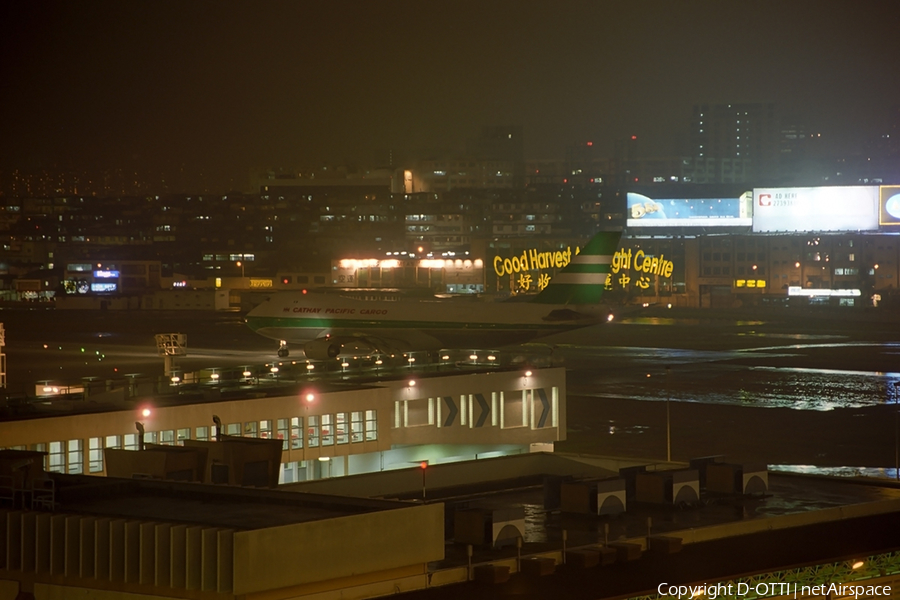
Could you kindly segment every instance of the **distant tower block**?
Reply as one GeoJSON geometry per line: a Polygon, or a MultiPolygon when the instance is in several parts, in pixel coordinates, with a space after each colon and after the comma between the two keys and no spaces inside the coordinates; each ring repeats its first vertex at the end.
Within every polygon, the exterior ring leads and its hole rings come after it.
{"type": "Polygon", "coordinates": [[[165,365],[165,375],[170,377],[174,374],[176,357],[187,355],[187,335],[179,333],[168,333],[164,334],[156,334],[155,337],[158,353],[159,355],[164,357],[165,365]]]}
{"type": "Polygon", "coordinates": [[[5,331],[2,323],[0,323],[0,389],[5,389],[7,386],[7,380],[6,357],[3,351],[5,344],[5,331]]]}

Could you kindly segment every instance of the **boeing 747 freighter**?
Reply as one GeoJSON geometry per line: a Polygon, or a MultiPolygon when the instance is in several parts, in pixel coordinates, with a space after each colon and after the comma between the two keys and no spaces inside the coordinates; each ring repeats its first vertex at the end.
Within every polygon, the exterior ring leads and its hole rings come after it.
{"type": "Polygon", "coordinates": [[[387,354],[401,352],[503,345],[526,342],[543,336],[606,322],[611,318],[610,308],[600,302],[621,236],[621,232],[600,232],[550,281],[548,286],[528,302],[497,302],[469,303],[413,300],[389,301],[368,301],[324,294],[279,293],[249,312],[246,318],[247,325],[259,334],[280,341],[278,356],[288,356],[288,344],[300,344],[307,358],[313,360],[331,359],[347,354],[387,354]]]}

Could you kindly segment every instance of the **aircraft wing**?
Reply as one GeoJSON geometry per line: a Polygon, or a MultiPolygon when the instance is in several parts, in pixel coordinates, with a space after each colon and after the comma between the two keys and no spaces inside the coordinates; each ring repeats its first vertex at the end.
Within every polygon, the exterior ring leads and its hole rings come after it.
{"type": "Polygon", "coordinates": [[[309,360],[323,360],[348,355],[371,354],[395,354],[407,352],[414,350],[439,350],[442,346],[439,340],[420,331],[379,330],[378,335],[365,334],[347,329],[336,329],[331,331],[326,335],[306,343],[303,350],[309,360]]]}

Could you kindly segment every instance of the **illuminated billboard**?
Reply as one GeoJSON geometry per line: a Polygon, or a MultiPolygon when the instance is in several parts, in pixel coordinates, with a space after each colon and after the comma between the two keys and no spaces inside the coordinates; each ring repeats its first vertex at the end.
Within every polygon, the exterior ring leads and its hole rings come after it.
{"type": "Polygon", "coordinates": [[[880,191],[879,214],[879,224],[883,226],[888,226],[887,229],[894,229],[900,227],[900,186],[881,186],[880,191]]]}
{"type": "Polygon", "coordinates": [[[879,188],[874,186],[790,188],[771,188],[753,189],[753,232],[810,232],[833,231],[869,231],[878,229],[879,188]]]}
{"type": "Polygon", "coordinates": [[[117,283],[91,283],[90,288],[91,292],[101,293],[114,292],[117,290],[117,283]]]}
{"type": "Polygon", "coordinates": [[[656,199],[640,194],[630,192],[626,194],[627,210],[627,227],[749,227],[752,223],[752,192],[747,192],[740,197],[726,198],[696,198],[656,199]]]}

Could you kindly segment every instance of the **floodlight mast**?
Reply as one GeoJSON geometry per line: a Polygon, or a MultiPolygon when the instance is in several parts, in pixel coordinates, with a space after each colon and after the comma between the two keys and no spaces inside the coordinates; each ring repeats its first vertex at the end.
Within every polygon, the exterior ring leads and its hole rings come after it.
{"type": "Polygon", "coordinates": [[[166,333],[164,334],[156,334],[155,339],[159,356],[163,356],[165,361],[164,368],[165,376],[170,377],[174,375],[176,367],[176,356],[187,356],[187,335],[180,333],[166,333]]]}

